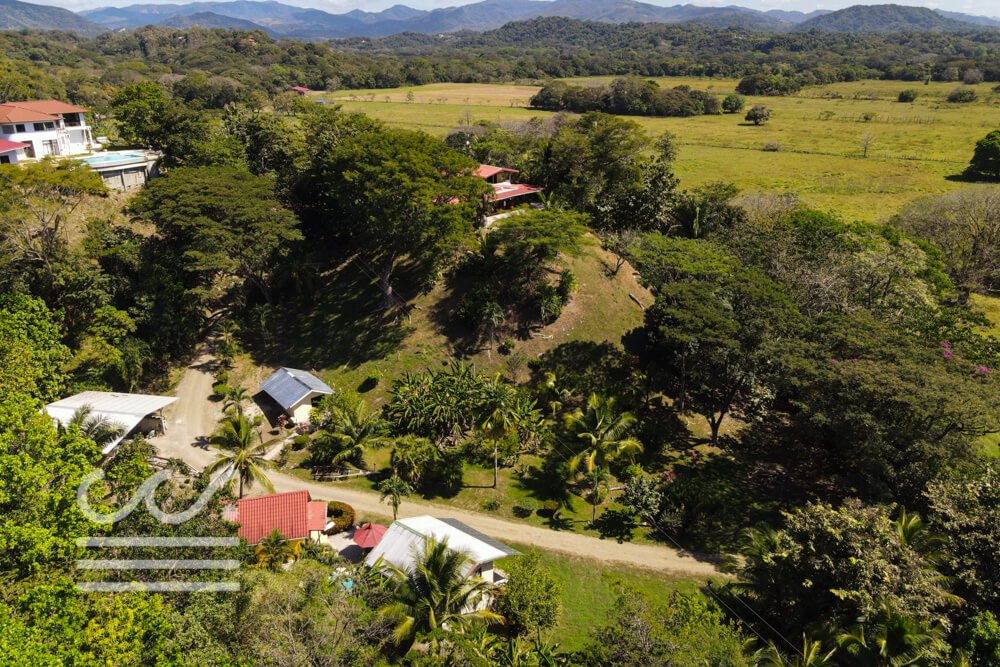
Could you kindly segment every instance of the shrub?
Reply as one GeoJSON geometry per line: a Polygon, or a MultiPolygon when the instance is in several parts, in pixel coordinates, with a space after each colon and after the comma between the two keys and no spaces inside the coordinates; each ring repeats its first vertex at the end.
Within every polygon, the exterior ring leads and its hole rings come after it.
{"type": "Polygon", "coordinates": [[[996,182],[1000,180],[1000,130],[994,130],[985,137],[977,142],[973,156],[966,174],[977,179],[996,182]]]}
{"type": "Polygon", "coordinates": [[[953,103],[969,103],[974,101],[977,99],[977,95],[974,90],[967,88],[955,88],[948,96],[947,101],[953,103]]]}
{"type": "Polygon", "coordinates": [[[900,92],[897,99],[901,103],[911,103],[915,101],[918,96],[918,92],[913,89],[907,89],[900,92]]]}
{"type": "Polygon", "coordinates": [[[757,105],[752,107],[745,117],[745,120],[752,123],[756,126],[762,125],[770,120],[771,116],[771,111],[762,105],[757,105]]]}
{"type": "Polygon", "coordinates": [[[572,271],[567,269],[561,272],[559,282],[557,286],[557,292],[564,304],[569,300],[569,298],[576,289],[578,284],[575,275],[572,271]]]}
{"type": "Polygon", "coordinates": [[[984,81],[984,76],[981,70],[974,68],[970,68],[965,71],[963,75],[963,83],[967,85],[973,85],[981,83],[984,81]]]}
{"type": "Polygon", "coordinates": [[[864,112],[861,117],[863,122],[872,122],[877,118],[877,114],[873,112],[864,112]]]}
{"type": "Polygon", "coordinates": [[[727,113],[738,113],[744,109],[745,103],[745,99],[743,96],[734,93],[727,96],[722,103],[722,109],[727,113]]]}
{"type": "Polygon", "coordinates": [[[498,510],[501,506],[500,500],[496,499],[491,499],[481,502],[481,508],[485,511],[490,511],[490,512],[498,510]]]}
{"type": "Polygon", "coordinates": [[[508,355],[512,353],[515,348],[515,344],[513,340],[507,337],[498,347],[498,352],[503,355],[508,355]]]}
{"type": "Polygon", "coordinates": [[[341,533],[354,525],[355,519],[355,511],[353,507],[345,503],[337,501],[332,501],[328,503],[328,520],[334,523],[324,534],[331,535],[341,533]]]}
{"type": "Polygon", "coordinates": [[[230,375],[228,371],[224,370],[218,372],[215,376],[215,384],[229,384],[230,375]]]}
{"type": "Polygon", "coordinates": [[[765,144],[761,149],[765,152],[779,152],[782,148],[782,144],[775,142],[770,142],[765,144]]]}
{"type": "Polygon", "coordinates": [[[220,399],[224,398],[228,394],[230,390],[230,386],[225,383],[215,383],[212,388],[213,396],[220,399]]]}
{"type": "Polygon", "coordinates": [[[309,445],[310,441],[310,436],[303,434],[301,434],[294,437],[292,441],[292,449],[296,451],[302,450],[309,445]]]}

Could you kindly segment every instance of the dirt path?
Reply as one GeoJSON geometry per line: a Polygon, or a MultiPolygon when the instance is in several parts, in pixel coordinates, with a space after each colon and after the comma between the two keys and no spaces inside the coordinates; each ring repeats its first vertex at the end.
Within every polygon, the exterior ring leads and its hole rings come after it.
{"type": "MultiPolygon", "coordinates": [[[[715,565],[674,549],[662,546],[622,543],[566,531],[558,531],[506,520],[431,502],[407,499],[400,507],[399,516],[404,517],[429,514],[439,517],[455,518],[497,539],[535,545],[542,549],[588,558],[663,571],[673,574],[700,576],[721,575],[715,565]]],[[[211,400],[212,392],[211,356],[205,349],[188,368],[176,390],[178,400],[166,411],[167,433],[154,441],[160,456],[181,459],[199,471],[216,458],[216,453],[207,447],[205,438],[213,431],[220,415],[219,405],[211,400]]],[[[307,489],[314,499],[343,501],[364,512],[385,515],[392,513],[389,506],[381,503],[376,493],[338,487],[333,483],[320,483],[305,481],[283,473],[272,472],[268,474],[277,492],[307,489]]]]}

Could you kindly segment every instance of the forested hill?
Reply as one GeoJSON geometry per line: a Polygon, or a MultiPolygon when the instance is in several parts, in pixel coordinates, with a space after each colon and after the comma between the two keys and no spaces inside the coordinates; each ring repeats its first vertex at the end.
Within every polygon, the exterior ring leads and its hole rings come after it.
{"type": "Polygon", "coordinates": [[[814,32],[781,34],[661,24],[609,24],[551,17],[509,24],[495,31],[432,36],[409,34],[380,39],[350,39],[325,44],[273,39],[261,31],[153,27],[103,34],[91,39],[64,32],[0,32],[0,97],[30,99],[59,98],[97,109],[107,103],[105,88],[124,82],[168,75],[193,75],[181,88],[211,107],[219,107],[257,91],[270,95],[298,84],[318,90],[396,87],[440,82],[537,81],[550,78],[599,75],[744,77],[781,71],[791,90],[815,84],[871,79],[956,81],[971,68],[988,81],[1000,81],[1000,39],[995,31],[859,34],[814,32]],[[96,67],[101,72],[99,81],[92,73],[96,67]]]}
{"type": "Polygon", "coordinates": [[[101,26],[68,10],[57,7],[20,2],[16,0],[0,0],[0,30],[42,29],[53,30],[62,30],[91,35],[95,35],[104,30],[101,26]]]}
{"type": "Polygon", "coordinates": [[[802,30],[816,30],[858,33],[914,31],[949,31],[956,32],[970,29],[969,22],[947,17],[931,9],[890,4],[884,5],[857,5],[812,18],[800,24],[798,28],[802,30]]]}

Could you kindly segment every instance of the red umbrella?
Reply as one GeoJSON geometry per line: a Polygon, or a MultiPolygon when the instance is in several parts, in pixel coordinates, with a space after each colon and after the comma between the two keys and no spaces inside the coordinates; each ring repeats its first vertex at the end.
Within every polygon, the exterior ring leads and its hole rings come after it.
{"type": "Polygon", "coordinates": [[[380,541],[387,530],[387,527],[377,524],[368,523],[355,531],[353,538],[354,542],[363,548],[367,549],[374,548],[380,541]]]}

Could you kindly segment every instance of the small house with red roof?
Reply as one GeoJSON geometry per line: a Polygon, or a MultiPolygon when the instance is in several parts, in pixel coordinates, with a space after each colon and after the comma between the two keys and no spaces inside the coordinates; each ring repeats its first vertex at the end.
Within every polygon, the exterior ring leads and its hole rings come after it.
{"type": "Polygon", "coordinates": [[[322,501],[314,501],[307,490],[301,490],[257,497],[240,499],[235,506],[230,505],[225,511],[224,518],[230,522],[239,524],[238,535],[252,545],[257,545],[276,529],[297,549],[300,544],[307,540],[320,541],[327,522],[327,503],[322,501]]]}
{"type": "Polygon", "coordinates": [[[0,139],[6,142],[6,152],[0,144],[0,163],[13,163],[28,158],[40,158],[51,155],[56,157],[83,154],[99,147],[93,140],[91,129],[85,119],[87,109],[56,100],[42,100],[38,101],[8,102],[0,105],[0,139]],[[12,143],[21,145],[12,147],[12,143]]]}
{"type": "Polygon", "coordinates": [[[310,92],[313,92],[309,88],[301,86],[291,86],[290,90],[299,94],[304,95],[310,92]]]}
{"type": "Polygon", "coordinates": [[[511,182],[519,174],[518,170],[485,164],[480,164],[474,173],[478,177],[489,183],[493,189],[490,201],[492,208],[507,208],[531,202],[537,200],[537,194],[543,189],[529,185],[511,182]]]}

